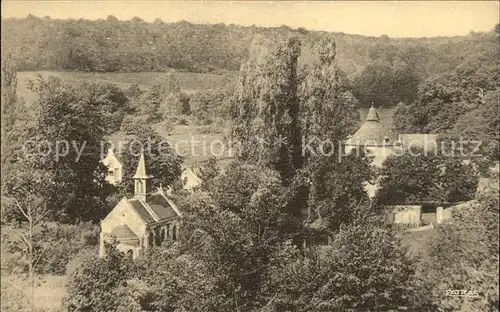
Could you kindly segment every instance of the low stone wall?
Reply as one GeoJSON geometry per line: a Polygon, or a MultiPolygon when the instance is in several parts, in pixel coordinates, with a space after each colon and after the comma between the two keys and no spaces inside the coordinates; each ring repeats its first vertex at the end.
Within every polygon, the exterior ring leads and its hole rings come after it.
{"type": "Polygon", "coordinates": [[[390,216],[393,224],[402,224],[410,226],[417,227],[421,225],[421,219],[422,211],[420,205],[399,205],[395,206],[390,206],[390,216]]]}

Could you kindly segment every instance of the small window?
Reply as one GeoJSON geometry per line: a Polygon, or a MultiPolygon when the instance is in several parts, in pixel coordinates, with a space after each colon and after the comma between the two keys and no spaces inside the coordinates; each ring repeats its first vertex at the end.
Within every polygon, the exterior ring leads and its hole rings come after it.
{"type": "Polygon", "coordinates": [[[162,229],[161,234],[161,239],[164,240],[165,240],[165,229],[162,229]]]}
{"type": "Polygon", "coordinates": [[[176,226],[175,224],[172,228],[172,238],[175,242],[177,238],[176,228],[176,226]]]}
{"type": "Polygon", "coordinates": [[[127,256],[131,259],[133,259],[133,252],[131,249],[127,251],[127,256]]]}
{"type": "Polygon", "coordinates": [[[184,187],[186,184],[187,186],[188,181],[188,177],[184,177],[183,182],[184,187]]]}

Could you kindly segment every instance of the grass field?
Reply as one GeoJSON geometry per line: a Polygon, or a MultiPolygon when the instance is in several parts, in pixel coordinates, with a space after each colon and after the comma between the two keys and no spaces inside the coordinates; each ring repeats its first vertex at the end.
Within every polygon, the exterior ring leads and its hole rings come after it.
{"type": "MultiPolygon", "coordinates": [[[[29,105],[36,98],[35,94],[29,90],[27,80],[35,80],[39,74],[43,77],[55,76],[70,84],[76,84],[82,82],[102,82],[115,84],[122,88],[127,88],[132,84],[138,84],[141,89],[149,89],[152,85],[160,83],[166,73],[154,72],[130,73],[124,73],[66,72],[36,71],[38,72],[18,72],[18,95],[23,97],[29,105]]],[[[224,83],[224,76],[213,74],[190,73],[184,72],[177,72],[179,82],[183,91],[189,94],[202,90],[219,87],[224,83]]],[[[233,77],[237,76],[236,71],[228,74],[233,77]]]]}
{"type": "MultiPolygon", "coordinates": [[[[62,311],[62,301],[66,293],[67,276],[41,275],[36,277],[36,284],[34,292],[34,305],[35,311],[44,311],[51,312],[62,311]]],[[[31,303],[31,293],[28,281],[23,277],[12,274],[1,276],[2,292],[1,311],[31,311],[30,307],[31,303]]]]}

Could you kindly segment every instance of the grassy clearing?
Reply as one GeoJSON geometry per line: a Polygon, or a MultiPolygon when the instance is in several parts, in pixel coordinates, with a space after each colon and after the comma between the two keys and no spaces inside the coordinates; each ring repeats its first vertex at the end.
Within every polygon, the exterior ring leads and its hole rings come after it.
{"type": "MultiPolygon", "coordinates": [[[[36,284],[34,294],[34,305],[35,311],[45,311],[49,312],[62,311],[62,300],[66,293],[67,276],[40,275],[36,277],[36,284]]],[[[30,311],[31,292],[28,281],[23,276],[12,274],[2,274],[1,279],[1,311],[30,311]]]]}
{"type": "MultiPolygon", "coordinates": [[[[153,85],[161,82],[165,74],[160,72],[124,73],[71,72],[35,71],[37,72],[18,72],[18,86],[17,88],[18,94],[24,98],[28,104],[37,99],[36,95],[28,89],[27,79],[36,80],[38,73],[44,77],[55,76],[70,84],[77,84],[83,82],[95,82],[112,83],[117,85],[122,88],[127,88],[132,84],[138,84],[141,89],[148,89],[153,85]]],[[[202,90],[219,87],[224,83],[224,76],[220,75],[182,72],[177,73],[179,82],[183,91],[187,93],[194,93],[202,90]]],[[[236,79],[237,73],[233,72],[228,75],[236,79]]]]}

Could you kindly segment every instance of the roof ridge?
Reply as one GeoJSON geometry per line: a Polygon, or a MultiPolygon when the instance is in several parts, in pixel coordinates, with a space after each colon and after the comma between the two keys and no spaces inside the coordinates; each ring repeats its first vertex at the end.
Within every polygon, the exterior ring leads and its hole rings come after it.
{"type": "Polygon", "coordinates": [[[160,219],[156,213],[154,211],[149,205],[149,204],[141,199],[141,198],[138,197],[134,199],[136,199],[143,205],[146,210],[153,218],[156,222],[160,220],[160,219]]]}
{"type": "Polygon", "coordinates": [[[131,201],[136,199],[138,198],[129,198],[131,199],[124,197],[125,201],[132,209],[138,216],[141,219],[146,223],[149,221],[145,219],[144,219],[136,209],[130,202],[131,201]]]}
{"type": "Polygon", "coordinates": [[[179,216],[182,216],[182,214],[178,208],[172,200],[168,198],[168,196],[164,193],[162,189],[159,189],[158,192],[160,195],[164,197],[164,198],[167,202],[172,208],[179,216]]]}

